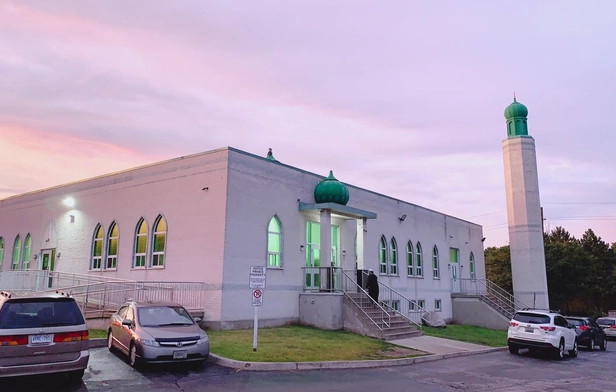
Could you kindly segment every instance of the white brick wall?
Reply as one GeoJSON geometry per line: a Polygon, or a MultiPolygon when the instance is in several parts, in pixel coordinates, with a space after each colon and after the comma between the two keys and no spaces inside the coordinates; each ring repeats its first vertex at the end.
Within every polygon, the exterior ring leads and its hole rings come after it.
{"type": "MultiPolygon", "coordinates": [[[[24,238],[29,231],[33,237],[33,255],[47,248],[55,248],[62,254],[56,263],[56,271],[88,273],[94,227],[100,222],[106,231],[114,219],[120,227],[118,270],[91,273],[137,280],[204,281],[208,288],[205,321],[230,323],[252,320],[253,312],[248,281],[250,265],[266,265],[267,226],[272,216],[277,215],[282,223],[283,237],[283,269],[268,269],[263,306],[260,310],[260,319],[285,321],[299,318],[299,295],[302,291],[306,256],[299,246],[304,245],[306,220],[319,221],[318,212],[300,212],[298,201],[313,203],[315,185],[329,173],[317,175],[233,149],[224,148],[15,197],[0,201],[0,236],[5,237],[5,254],[2,269],[9,269],[13,241],[18,232],[24,238]],[[154,220],[160,212],[168,222],[166,266],[163,270],[136,270],[131,268],[135,227],[140,217],[145,217],[151,234],[154,220]],[[73,196],[78,204],[71,210],[60,203],[67,196],[73,196]],[[69,215],[76,216],[72,224],[69,215]]],[[[424,299],[428,310],[433,310],[435,299],[441,299],[444,318],[451,317],[451,284],[448,267],[450,247],[459,248],[463,277],[469,277],[469,252],[474,251],[478,278],[485,278],[481,227],[449,216],[372,192],[350,186],[349,206],[378,213],[377,219],[368,221],[365,237],[365,267],[378,271],[378,244],[380,236],[395,237],[398,245],[399,277],[379,276],[380,280],[414,299],[424,299]],[[409,239],[415,244],[421,241],[424,258],[424,279],[406,278],[405,247],[409,239]],[[441,280],[432,280],[431,255],[434,244],[439,248],[441,280]],[[403,214],[408,216],[403,223],[397,219],[403,214]]],[[[332,223],[340,226],[340,256],[346,250],[346,257],[340,259],[344,270],[355,270],[354,241],[357,222],[333,217],[332,223]]]]}

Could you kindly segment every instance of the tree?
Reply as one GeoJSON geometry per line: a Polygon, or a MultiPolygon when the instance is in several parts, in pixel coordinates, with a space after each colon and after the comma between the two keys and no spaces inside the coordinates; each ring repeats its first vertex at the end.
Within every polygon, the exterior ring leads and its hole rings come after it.
{"type": "Polygon", "coordinates": [[[593,310],[608,310],[606,308],[612,307],[615,302],[613,298],[616,293],[616,281],[614,271],[616,264],[616,256],[608,244],[599,237],[589,228],[583,235],[579,242],[589,257],[589,261],[587,267],[589,271],[589,276],[585,279],[586,287],[586,292],[592,302],[593,310]]]}
{"type": "Polygon", "coordinates": [[[490,247],[486,249],[484,253],[486,272],[486,278],[511,293],[513,292],[511,269],[511,262],[510,247],[508,246],[496,247],[490,247]]]}

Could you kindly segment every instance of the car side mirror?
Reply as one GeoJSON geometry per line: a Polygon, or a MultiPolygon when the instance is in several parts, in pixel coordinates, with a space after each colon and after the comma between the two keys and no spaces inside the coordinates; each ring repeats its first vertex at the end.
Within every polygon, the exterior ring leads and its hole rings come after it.
{"type": "Polygon", "coordinates": [[[193,318],[195,322],[195,323],[199,323],[202,319],[199,317],[195,317],[193,318]]]}
{"type": "Polygon", "coordinates": [[[123,319],[122,321],[122,325],[125,326],[132,327],[132,320],[127,319],[123,319]]]}

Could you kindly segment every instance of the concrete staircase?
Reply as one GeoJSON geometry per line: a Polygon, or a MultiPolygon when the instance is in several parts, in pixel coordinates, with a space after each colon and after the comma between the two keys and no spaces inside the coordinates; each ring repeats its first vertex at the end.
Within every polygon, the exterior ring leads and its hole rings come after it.
{"type": "Polygon", "coordinates": [[[344,299],[347,309],[355,309],[353,313],[356,319],[362,324],[363,334],[382,339],[387,341],[412,337],[421,336],[425,333],[392,309],[382,305],[386,312],[380,308],[375,306],[368,296],[363,293],[346,293],[350,298],[346,297],[344,299]]]}
{"type": "Polygon", "coordinates": [[[515,310],[512,302],[507,300],[501,296],[489,292],[480,296],[480,300],[484,302],[504,316],[508,319],[512,318],[515,312],[515,310]]]}

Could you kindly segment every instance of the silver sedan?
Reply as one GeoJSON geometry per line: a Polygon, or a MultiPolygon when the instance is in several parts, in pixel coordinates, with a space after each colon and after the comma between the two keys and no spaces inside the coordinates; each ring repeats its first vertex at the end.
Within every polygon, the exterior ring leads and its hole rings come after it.
{"type": "Polygon", "coordinates": [[[179,304],[171,302],[128,302],[111,316],[107,342],[110,351],[118,349],[127,355],[131,366],[135,366],[141,362],[156,362],[205,361],[209,355],[209,340],[206,332],[201,329],[186,309],[179,304]]]}

